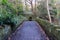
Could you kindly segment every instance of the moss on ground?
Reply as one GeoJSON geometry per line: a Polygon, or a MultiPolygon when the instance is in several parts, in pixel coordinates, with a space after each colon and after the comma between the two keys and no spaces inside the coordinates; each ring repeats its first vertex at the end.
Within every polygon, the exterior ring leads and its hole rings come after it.
{"type": "Polygon", "coordinates": [[[60,40],[60,32],[55,29],[60,28],[59,26],[54,26],[54,25],[50,23],[45,20],[38,18],[36,18],[36,20],[42,27],[44,31],[45,29],[45,32],[48,36],[50,39],[51,40],[60,40]]]}

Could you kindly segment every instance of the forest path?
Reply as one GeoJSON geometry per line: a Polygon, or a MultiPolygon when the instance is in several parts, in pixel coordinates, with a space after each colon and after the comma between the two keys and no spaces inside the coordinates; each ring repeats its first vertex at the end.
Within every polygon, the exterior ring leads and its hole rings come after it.
{"type": "Polygon", "coordinates": [[[24,21],[22,24],[22,26],[21,24],[13,34],[11,37],[11,40],[49,40],[49,39],[39,24],[35,21],[24,21]]]}

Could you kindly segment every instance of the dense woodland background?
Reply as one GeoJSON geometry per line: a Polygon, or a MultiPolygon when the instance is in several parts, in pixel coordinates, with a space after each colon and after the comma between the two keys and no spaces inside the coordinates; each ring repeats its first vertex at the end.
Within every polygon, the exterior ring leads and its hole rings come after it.
{"type": "Polygon", "coordinates": [[[29,17],[32,16],[34,21],[35,18],[40,18],[43,19],[44,21],[47,21],[48,23],[55,25],[55,26],[60,26],[60,0],[0,0],[0,34],[1,36],[0,36],[0,40],[1,40],[5,38],[5,36],[8,36],[4,34],[11,34],[8,32],[15,31],[18,26],[21,22],[23,22],[24,20],[28,20],[29,17]],[[4,38],[3,35],[4,35],[4,38]],[[1,34],[2,34],[2,35],[1,34]],[[2,38],[1,38],[2,37],[2,38]]]}

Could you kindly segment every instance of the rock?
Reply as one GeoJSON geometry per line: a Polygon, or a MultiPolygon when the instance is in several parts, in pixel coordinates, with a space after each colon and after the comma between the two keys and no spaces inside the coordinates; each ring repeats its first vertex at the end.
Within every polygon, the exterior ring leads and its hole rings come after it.
{"type": "Polygon", "coordinates": [[[1,29],[4,27],[0,26],[0,30],[1,29]]]}

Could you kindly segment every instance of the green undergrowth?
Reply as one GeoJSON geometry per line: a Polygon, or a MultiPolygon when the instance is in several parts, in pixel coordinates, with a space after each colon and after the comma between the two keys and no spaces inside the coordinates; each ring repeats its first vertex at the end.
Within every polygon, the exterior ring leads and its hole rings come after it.
{"type": "Polygon", "coordinates": [[[11,30],[10,26],[6,25],[4,25],[5,27],[0,29],[0,40],[6,40],[10,34],[11,30]]]}
{"type": "Polygon", "coordinates": [[[20,16],[16,16],[11,19],[11,21],[15,24],[14,31],[18,26],[19,24],[20,26],[20,22],[21,23],[25,20],[27,20],[27,18],[21,15],[20,16]]]}
{"type": "Polygon", "coordinates": [[[27,19],[27,18],[23,16],[23,12],[24,14],[23,10],[23,6],[20,2],[20,4],[16,6],[17,5],[8,1],[10,0],[1,0],[0,3],[0,26],[2,26],[2,28],[0,28],[0,40],[5,40],[5,38],[3,37],[7,37],[8,34],[9,36],[10,32],[11,34],[10,29],[12,32],[15,31],[19,24],[23,21],[27,19]],[[8,26],[5,26],[6,25],[8,26]]]}
{"type": "Polygon", "coordinates": [[[36,18],[36,21],[41,25],[43,29],[50,39],[51,40],[60,40],[59,36],[60,38],[60,32],[55,29],[60,28],[59,26],[54,26],[54,25],[50,23],[45,20],[38,18],[36,18]]]}
{"type": "Polygon", "coordinates": [[[22,23],[24,20],[27,20],[27,18],[21,15],[18,16],[16,15],[10,18],[8,17],[8,18],[7,17],[5,18],[4,16],[3,19],[1,18],[1,20],[0,20],[0,25],[4,28],[0,29],[0,40],[6,40],[4,39],[6,37],[7,38],[7,36],[11,34],[11,32],[15,31],[19,24],[20,25],[20,23],[22,23]],[[5,26],[6,24],[7,26],[5,26]],[[8,26],[8,25],[10,25],[8,26]],[[4,19],[4,20],[3,20],[4,19]],[[3,25],[3,26],[2,25],[3,25]]]}

